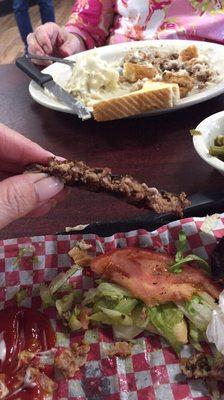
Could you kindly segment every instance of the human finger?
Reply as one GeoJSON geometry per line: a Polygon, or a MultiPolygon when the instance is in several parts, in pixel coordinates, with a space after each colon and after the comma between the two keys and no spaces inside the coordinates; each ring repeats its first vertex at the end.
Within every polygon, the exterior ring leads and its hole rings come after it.
{"type": "Polygon", "coordinates": [[[43,25],[36,28],[35,33],[35,37],[38,44],[43,50],[45,54],[49,55],[52,54],[53,50],[53,47],[51,41],[51,37],[50,33],[45,25],[43,25]]]}
{"type": "Polygon", "coordinates": [[[64,31],[65,39],[58,49],[59,54],[63,57],[66,57],[72,55],[81,51],[85,49],[84,43],[83,42],[81,38],[77,37],[77,35],[64,31]]]}
{"type": "Polygon", "coordinates": [[[48,213],[51,209],[55,207],[60,203],[65,200],[65,199],[70,192],[70,188],[64,188],[64,189],[51,199],[49,201],[42,204],[36,209],[31,212],[28,216],[35,217],[43,216],[44,215],[48,213]]]}
{"type": "Polygon", "coordinates": [[[44,149],[37,144],[20,134],[4,125],[0,123],[0,144],[1,142],[0,151],[0,166],[2,170],[7,170],[3,168],[5,163],[6,166],[12,165],[17,166],[17,171],[19,166],[23,167],[32,162],[45,162],[54,155],[52,153],[44,149]]]}
{"type": "Polygon", "coordinates": [[[27,37],[28,51],[28,53],[33,54],[39,55],[43,56],[45,54],[44,51],[39,44],[36,38],[35,33],[31,32],[27,37]]]}
{"type": "Polygon", "coordinates": [[[15,220],[29,214],[43,204],[54,198],[57,194],[61,192],[64,186],[63,183],[54,177],[50,177],[45,174],[34,173],[28,173],[8,178],[0,183],[0,229],[15,220]]]}

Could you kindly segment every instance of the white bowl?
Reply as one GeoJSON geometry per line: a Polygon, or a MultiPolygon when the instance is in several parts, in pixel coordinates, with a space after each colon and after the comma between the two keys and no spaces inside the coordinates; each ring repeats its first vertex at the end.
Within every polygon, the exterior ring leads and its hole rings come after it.
{"type": "Polygon", "coordinates": [[[224,175],[224,162],[213,156],[209,155],[209,147],[214,144],[214,138],[219,135],[224,135],[224,111],[222,111],[217,113],[210,116],[202,121],[196,128],[196,130],[200,131],[202,135],[193,136],[193,142],[195,149],[201,158],[210,165],[217,169],[220,173],[224,175]]]}

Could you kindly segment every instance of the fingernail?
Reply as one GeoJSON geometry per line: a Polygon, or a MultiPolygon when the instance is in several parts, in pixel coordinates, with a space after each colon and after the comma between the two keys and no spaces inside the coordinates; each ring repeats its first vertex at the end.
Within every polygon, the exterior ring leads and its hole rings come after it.
{"type": "Polygon", "coordinates": [[[54,177],[43,177],[45,178],[39,180],[34,183],[34,186],[39,198],[39,201],[45,201],[52,198],[53,197],[61,191],[64,187],[64,185],[58,178],[54,177]]]}
{"type": "Polygon", "coordinates": [[[59,156],[55,156],[55,158],[59,161],[64,161],[67,160],[63,157],[59,156]]]}
{"type": "Polygon", "coordinates": [[[47,177],[48,177],[50,176],[45,173],[33,173],[29,171],[25,171],[24,174],[26,174],[26,178],[30,180],[29,181],[32,183],[35,183],[47,177]]]}

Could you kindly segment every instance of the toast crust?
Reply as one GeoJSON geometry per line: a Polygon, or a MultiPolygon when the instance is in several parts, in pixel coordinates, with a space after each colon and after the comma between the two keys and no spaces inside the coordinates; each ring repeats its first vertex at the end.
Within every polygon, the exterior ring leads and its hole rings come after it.
{"type": "Polygon", "coordinates": [[[147,82],[142,89],[139,90],[120,97],[104,100],[93,105],[93,113],[95,121],[105,121],[119,119],[157,109],[162,109],[172,107],[175,103],[180,97],[179,88],[177,84],[158,82],[147,82]]]}

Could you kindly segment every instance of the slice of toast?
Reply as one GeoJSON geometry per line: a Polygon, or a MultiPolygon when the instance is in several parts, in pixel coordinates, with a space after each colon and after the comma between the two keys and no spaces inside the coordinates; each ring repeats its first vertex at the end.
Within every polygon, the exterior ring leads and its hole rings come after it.
{"type": "Polygon", "coordinates": [[[124,64],[123,72],[123,76],[130,82],[135,82],[139,80],[140,79],[146,78],[150,79],[154,78],[157,73],[157,70],[152,66],[148,66],[143,64],[126,61],[124,64]]]}
{"type": "Polygon", "coordinates": [[[180,98],[179,88],[178,84],[172,83],[159,82],[147,81],[142,88],[142,89],[117,97],[101,101],[93,105],[93,116],[96,121],[103,121],[114,120],[140,114],[148,111],[173,107],[180,98]]]}

